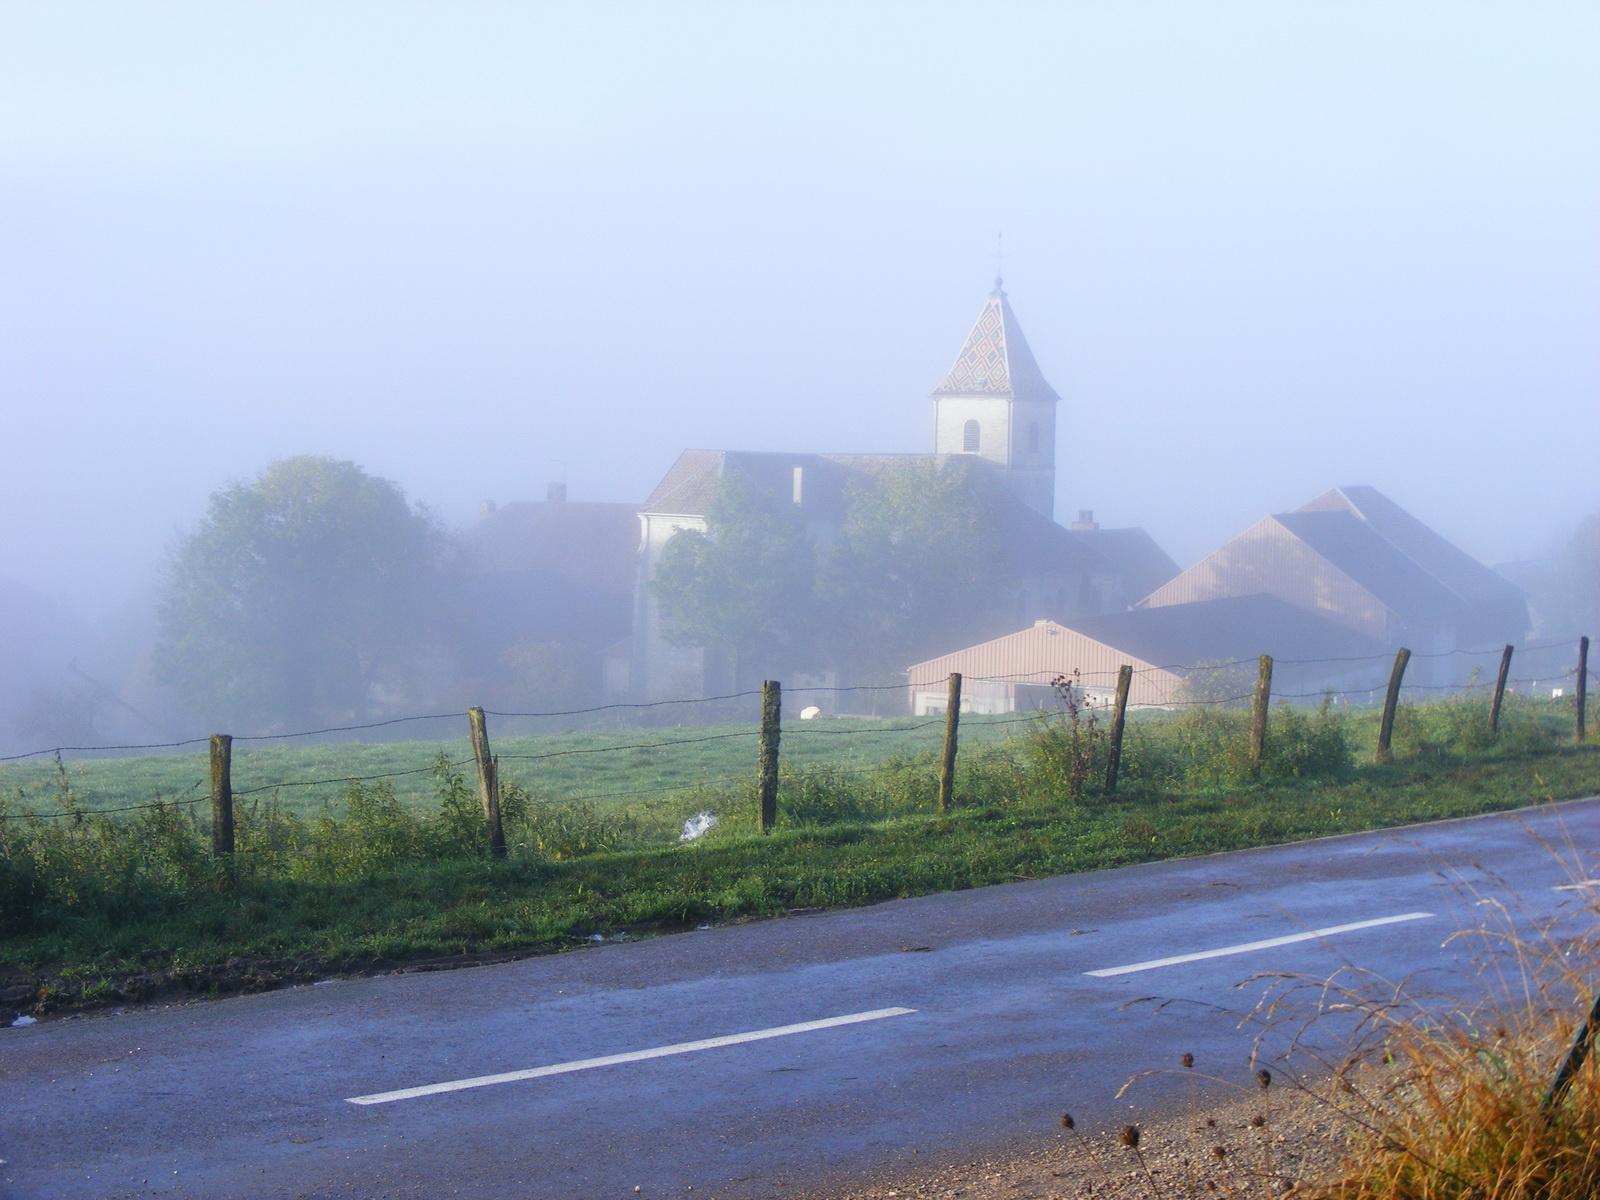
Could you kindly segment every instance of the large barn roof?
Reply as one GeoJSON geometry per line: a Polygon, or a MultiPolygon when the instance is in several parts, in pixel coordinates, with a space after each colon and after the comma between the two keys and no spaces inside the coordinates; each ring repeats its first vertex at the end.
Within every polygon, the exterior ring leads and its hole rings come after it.
{"type": "Polygon", "coordinates": [[[1438,582],[1466,602],[1521,600],[1521,593],[1512,583],[1452,544],[1371,486],[1347,486],[1335,488],[1302,506],[1297,513],[1345,512],[1357,517],[1438,582]]]}
{"type": "Polygon", "coordinates": [[[1387,637],[1457,624],[1465,640],[1514,638],[1527,628],[1527,614],[1522,594],[1514,585],[1461,551],[1375,489],[1363,486],[1335,488],[1295,510],[1265,518],[1145,597],[1138,605],[1142,610],[1252,593],[1268,593],[1356,628],[1387,637]]]}

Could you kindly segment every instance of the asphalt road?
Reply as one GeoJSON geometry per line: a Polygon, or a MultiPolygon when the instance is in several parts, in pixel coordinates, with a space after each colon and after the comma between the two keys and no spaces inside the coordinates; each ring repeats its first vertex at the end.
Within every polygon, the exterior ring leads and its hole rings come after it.
{"type": "Polygon", "coordinates": [[[1263,971],[1322,977],[1348,962],[1397,979],[1423,970],[1434,987],[1468,989],[1476,942],[1447,936],[1480,920],[1489,894],[1531,919],[1581,920],[1590,890],[1556,890],[1590,875],[1571,847],[1600,847],[1600,799],[1550,808],[881,904],[870,908],[743,924],[470,970],[343,981],[241,998],[0,1030],[0,1197],[551,1197],[768,1197],[832,1174],[872,1171],[906,1157],[975,1153],[1049,1132],[1065,1108],[1085,1122],[1119,1123],[1132,1104],[1161,1105],[1183,1081],[1154,1079],[1120,1102],[1112,1096],[1130,1075],[1195,1053],[1201,1068],[1248,1082],[1254,1029],[1239,1023],[1266,985],[1263,971]]]}

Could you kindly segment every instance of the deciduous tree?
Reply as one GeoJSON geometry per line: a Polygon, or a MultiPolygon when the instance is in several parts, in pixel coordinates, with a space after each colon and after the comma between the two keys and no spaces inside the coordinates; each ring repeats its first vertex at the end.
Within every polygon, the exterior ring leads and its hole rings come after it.
{"type": "Polygon", "coordinates": [[[178,691],[188,706],[220,728],[254,732],[360,720],[416,701],[418,689],[431,672],[438,583],[449,557],[448,540],[425,509],[411,504],[396,483],[369,475],[355,463],[302,455],[275,463],[253,482],[234,484],[212,495],[206,517],[177,547],[167,568],[155,665],[159,679],[178,691]]]}
{"type": "Polygon", "coordinates": [[[707,530],[682,530],[669,541],[656,568],[651,588],[662,609],[668,639],[679,645],[718,647],[732,655],[736,678],[746,681],[814,667],[816,615],[814,557],[801,516],[791,507],[759,492],[742,476],[732,472],[720,480],[706,517],[707,530]]]}

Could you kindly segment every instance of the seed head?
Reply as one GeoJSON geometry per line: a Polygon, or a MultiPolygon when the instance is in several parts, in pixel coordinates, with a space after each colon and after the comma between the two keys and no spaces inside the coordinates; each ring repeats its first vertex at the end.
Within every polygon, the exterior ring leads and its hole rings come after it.
{"type": "Polygon", "coordinates": [[[1194,1062],[1194,1058],[1192,1054],[1187,1052],[1181,1055],[1180,1061],[1182,1066],[1187,1069],[1192,1069],[1194,1062]]]}
{"type": "Polygon", "coordinates": [[[1256,1071],[1256,1078],[1260,1087],[1264,1090],[1270,1087],[1272,1082],[1271,1072],[1264,1068],[1256,1071]]]}
{"type": "Polygon", "coordinates": [[[1140,1140],[1140,1129],[1132,1124],[1124,1127],[1119,1136],[1119,1140],[1122,1145],[1129,1148],[1137,1148],[1140,1140]]]}
{"type": "Polygon", "coordinates": [[[1212,1153],[1213,1157],[1220,1161],[1226,1158],[1228,1152],[1225,1146],[1219,1144],[1212,1147],[1212,1153]]]}
{"type": "Polygon", "coordinates": [[[1259,1128],[1266,1125],[1267,1121],[1265,1115],[1258,1114],[1251,1118],[1250,1123],[1251,1127],[1259,1128]]]}
{"type": "Polygon", "coordinates": [[[1066,1129],[1071,1130],[1075,1128],[1075,1121],[1070,1113],[1064,1113],[1061,1118],[1061,1126],[1066,1129]]]}

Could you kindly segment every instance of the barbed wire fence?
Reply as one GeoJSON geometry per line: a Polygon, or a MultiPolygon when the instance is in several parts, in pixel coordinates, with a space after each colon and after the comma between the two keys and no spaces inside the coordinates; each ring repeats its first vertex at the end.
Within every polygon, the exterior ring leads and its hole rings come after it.
{"type": "MultiPolygon", "coordinates": [[[[1129,711],[1252,706],[1248,760],[1254,776],[1264,757],[1268,707],[1272,700],[1313,700],[1375,705],[1383,695],[1375,762],[1390,761],[1395,713],[1403,695],[1454,693],[1489,697],[1489,734],[1495,735],[1505,694],[1550,684],[1551,675],[1512,677],[1513,645],[1498,651],[1452,651],[1339,658],[1275,660],[1270,656],[1196,665],[1122,666],[1116,671],[1080,672],[1029,671],[966,677],[954,672],[938,683],[945,689],[942,703],[918,706],[918,682],[795,688],[801,697],[844,696],[896,692],[909,695],[912,721],[838,728],[804,719],[783,723],[782,684],[768,680],[761,688],[705,697],[611,703],[567,710],[532,712],[471,708],[467,712],[472,757],[453,760],[440,751],[428,765],[398,770],[233,785],[233,743],[273,743],[384,729],[412,723],[462,720],[462,713],[425,713],[298,731],[240,735],[216,734],[161,743],[53,747],[0,757],[0,764],[52,758],[64,780],[64,754],[144,753],[207,746],[209,773],[170,798],[104,808],[65,805],[57,812],[0,812],[0,822],[107,816],[210,803],[212,853],[220,858],[235,853],[234,800],[287,790],[375,783],[473,767],[491,854],[505,857],[499,763],[541,764],[563,759],[653,752],[751,738],[757,749],[755,772],[675,784],[657,784],[569,796],[572,801],[598,801],[755,783],[758,832],[768,832],[776,825],[781,736],[853,738],[913,734],[943,725],[944,733],[938,764],[938,811],[951,807],[962,715],[985,715],[985,728],[1004,729],[1038,720],[1038,711],[1019,711],[1016,688],[1031,688],[1065,706],[1104,709],[1111,719],[1104,790],[1116,791],[1125,717],[1129,711]],[[681,709],[724,713],[730,704],[760,698],[759,718],[747,728],[676,737],[498,755],[490,747],[487,719],[575,718],[681,709]],[[1387,685],[1293,691],[1272,689],[1275,669],[1388,664],[1387,685]],[[1179,675],[1189,684],[1211,677],[1228,683],[1248,667],[1257,671],[1254,688],[1224,695],[1165,695],[1144,701],[1133,697],[1134,678],[1179,675]],[[1460,655],[1499,660],[1496,674],[1459,683],[1403,683],[1409,661],[1460,655]],[[999,699],[1012,711],[979,712],[982,706],[966,688],[972,684],[1013,689],[999,699]]],[[[1566,680],[1574,683],[1575,739],[1585,741],[1589,638],[1532,644],[1524,650],[1577,650],[1577,661],[1552,696],[1564,697],[1566,680]]],[[[881,765],[831,768],[846,775],[881,770],[881,765]]]]}

